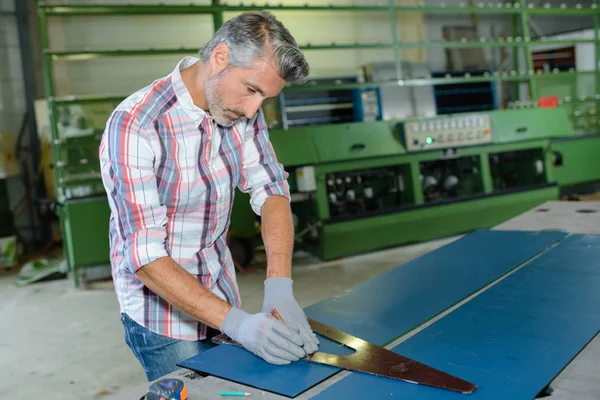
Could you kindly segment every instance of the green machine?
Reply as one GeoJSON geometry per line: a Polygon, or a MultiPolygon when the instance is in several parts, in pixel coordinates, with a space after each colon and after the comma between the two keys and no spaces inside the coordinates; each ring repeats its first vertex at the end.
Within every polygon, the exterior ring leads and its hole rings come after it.
{"type": "Polygon", "coordinates": [[[70,276],[76,286],[93,277],[103,277],[110,276],[110,268],[108,226],[110,215],[110,210],[102,182],[98,155],[101,136],[108,117],[119,102],[102,102],[100,103],[68,104],[58,104],[53,108],[54,114],[53,119],[58,122],[52,148],[55,160],[53,167],[57,182],[56,211],[60,219],[65,256],[69,269],[70,276]]]}
{"type": "Polygon", "coordinates": [[[327,260],[382,248],[457,234],[480,228],[488,228],[548,200],[559,199],[559,185],[556,176],[599,179],[598,174],[581,174],[577,166],[564,172],[555,166],[556,158],[553,146],[562,149],[564,159],[570,158],[566,143],[580,143],[576,141],[552,141],[558,138],[573,138],[573,130],[564,110],[560,107],[552,109],[528,109],[445,115],[430,118],[314,126],[271,131],[271,139],[279,159],[289,172],[292,191],[292,208],[295,216],[297,244],[321,258],[327,260]]]}

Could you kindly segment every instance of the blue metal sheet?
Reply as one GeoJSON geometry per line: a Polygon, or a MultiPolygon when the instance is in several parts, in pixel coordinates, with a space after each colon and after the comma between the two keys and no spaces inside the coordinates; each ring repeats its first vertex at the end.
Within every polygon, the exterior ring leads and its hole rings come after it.
{"type": "Polygon", "coordinates": [[[354,373],[322,392],[316,399],[336,399],[393,398],[426,400],[477,399],[533,399],[577,354],[600,331],[600,270],[598,261],[600,257],[600,235],[578,236],[570,237],[532,262],[397,347],[394,351],[477,384],[479,388],[471,395],[467,396],[447,391],[354,373]]]}
{"type": "MultiPolygon", "coordinates": [[[[470,234],[454,242],[305,309],[308,316],[316,320],[378,345],[384,345],[437,315],[499,277],[510,271],[565,237],[565,233],[553,232],[514,232],[481,230],[470,234]]],[[[298,362],[285,366],[275,366],[267,363],[243,349],[222,345],[185,360],[180,366],[287,396],[294,397],[338,372],[337,368],[304,362],[298,362]]],[[[338,354],[349,351],[321,337],[321,351],[338,354]]]]}

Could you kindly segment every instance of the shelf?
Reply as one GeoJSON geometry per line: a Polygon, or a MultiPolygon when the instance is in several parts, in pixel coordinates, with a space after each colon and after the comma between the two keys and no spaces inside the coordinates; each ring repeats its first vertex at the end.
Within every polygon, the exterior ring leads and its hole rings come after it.
{"type": "Polygon", "coordinates": [[[331,44],[315,45],[311,44],[301,45],[299,46],[301,50],[337,50],[360,49],[389,49],[394,48],[394,43],[367,43],[359,44],[361,43],[347,44],[339,44],[333,43],[331,44]]]}
{"type": "Polygon", "coordinates": [[[103,133],[102,131],[96,131],[94,134],[85,136],[69,137],[63,137],[60,139],[55,139],[52,144],[57,145],[62,147],[60,148],[82,147],[91,146],[97,145],[97,142],[100,141],[103,133]]]}
{"type": "MultiPolygon", "coordinates": [[[[53,51],[47,51],[43,53],[54,61],[83,61],[101,58],[114,57],[149,56],[160,55],[182,55],[197,54],[199,49],[195,48],[165,48],[161,49],[131,49],[109,50],[53,51]]],[[[398,43],[398,48],[467,48],[490,47],[518,47],[526,44],[521,41],[468,41],[412,42],[404,42],[398,43]]],[[[369,43],[339,44],[334,43],[330,44],[317,45],[311,44],[301,45],[300,48],[305,51],[318,50],[340,50],[363,49],[390,49],[396,46],[392,43],[369,43]]]]}
{"type": "MultiPolygon", "coordinates": [[[[473,83],[497,81],[526,81],[532,79],[554,79],[557,77],[565,77],[581,75],[591,75],[596,74],[596,71],[577,71],[559,72],[529,74],[519,74],[512,71],[500,73],[498,72],[484,76],[474,76],[454,77],[408,79],[396,81],[353,83],[331,84],[297,85],[287,86],[284,91],[294,92],[301,91],[347,89],[366,89],[376,87],[398,86],[409,87],[433,85],[446,85],[460,83],[473,83]]],[[[86,95],[74,95],[63,97],[55,97],[50,99],[56,106],[72,104],[119,102],[123,100],[127,96],[120,96],[110,95],[106,96],[86,95]]]]}
{"type": "MultiPolygon", "coordinates": [[[[216,6],[202,5],[126,5],[86,5],[82,4],[64,5],[58,5],[40,4],[40,9],[44,11],[46,15],[55,16],[70,16],[85,15],[89,16],[124,15],[178,14],[210,14],[220,12],[240,12],[267,9],[273,11],[322,11],[335,12],[352,11],[388,13],[390,6],[336,6],[332,5],[326,6],[302,6],[269,4],[268,2],[260,5],[220,5],[216,6]]],[[[436,7],[430,6],[395,6],[394,11],[399,12],[415,12],[433,14],[458,14],[467,13],[490,14],[519,14],[521,11],[519,7],[507,7],[503,4],[490,6],[486,4],[481,7],[446,7],[440,6],[436,7]]]]}
{"type": "MultiPolygon", "coordinates": [[[[44,53],[54,61],[83,61],[96,59],[100,58],[117,57],[156,56],[154,55],[190,55],[198,53],[198,48],[166,48],[162,49],[140,49],[118,50],[93,50],[71,51],[47,51],[44,53]]],[[[337,50],[360,49],[377,49],[394,48],[393,44],[380,43],[366,44],[341,44],[319,45],[304,45],[299,47],[303,50],[337,50]]]]}
{"type": "Polygon", "coordinates": [[[596,114],[596,110],[594,109],[590,109],[592,110],[584,111],[575,111],[570,114],[571,117],[586,117],[595,116],[596,114]]]}
{"type": "MultiPolygon", "coordinates": [[[[91,5],[83,4],[61,5],[42,4],[38,6],[48,15],[58,16],[95,15],[139,15],[162,14],[210,14],[220,12],[239,12],[268,9],[274,11],[327,11],[331,12],[350,11],[373,12],[387,13],[390,9],[388,5],[365,6],[359,5],[355,6],[347,5],[338,6],[332,5],[321,6],[272,4],[267,2],[257,5],[229,5],[225,4],[219,5],[177,5],[145,4],[135,5],[127,4],[91,5]]],[[[522,10],[519,4],[513,5],[501,3],[483,3],[479,6],[394,6],[395,12],[414,12],[432,14],[463,14],[467,13],[486,14],[520,14],[522,10]]],[[[523,11],[531,15],[589,15],[599,12],[594,6],[586,8],[568,7],[552,7],[548,8],[542,7],[528,7],[523,11]]]]}
{"type": "Polygon", "coordinates": [[[127,96],[100,95],[99,95],[69,95],[69,96],[49,98],[53,105],[58,106],[73,104],[105,103],[119,103],[124,100],[127,96]]]}
{"type": "Polygon", "coordinates": [[[48,15],[55,16],[69,16],[84,15],[91,16],[124,15],[180,14],[210,14],[220,12],[237,12],[268,9],[274,11],[325,11],[338,12],[342,11],[385,12],[389,11],[389,6],[294,6],[272,5],[258,6],[246,5],[237,6],[221,5],[217,6],[195,5],[96,5],[70,5],[66,6],[48,5],[44,4],[39,7],[48,15]]]}
{"type": "Polygon", "coordinates": [[[572,104],[576,104],[594,102],[600,102],[600,94],[598,94],[592,97],[590,96],[583,96],[578,98],[566,97],[560,100],[562,105],[572,104]]]}
{"type": "Polygon", "coordinates": [[[314,98],[308,98],[306,99],[302,98],[298,99],[285,99],[285,103],[286,107],[293,106],[300,106],[316,104],[333,104],[343,102],[352,102],[352,96],[339,97],[333,96],[334,97],[314,98]]]}
{"type": "Polygon", "coordinates": [[[165,14],[210,14],[221,11],[221,7],[209,6],[179,5],[84,5],[52,5],[42,4],[37,7],[49,16],[95,16],[118,15],[142,15],[165,14]]]}
{"type": "Polygon", "coordinates": [[[338,6],[332,5],[320,6],[298,5],[269,4],[269,2],[265,2],[258,5],[232,5],[222,4],[218,7],[224,12],[260,11],[266,9],[273,11],[329,11],[333,12],[348,11],[357,11],[378,12],[385,13],[389,12],[390,7],[386,5],[380,6],[344,5],[338,6]]]}
{"type": "Polygon", "coordinates": [[[567,39],[551,40],[538,39],[530,41],[530,45],[571,45],[578,44],[593,43],[596,41],[593,39],[567,39]]]}
{"type": "MultiPolygon", "coordinates": [[[[438,78],[414,79],[398,81],[378,82],[351,83],[335,84],[298,85],[288,86],[283,90],[292,92],[297,91],[308,91],[346,89],[364,89],[376,87],[398,86],[411,87],[417,86],[438,85],[472,82],[509,81],[521,81],[528,80],[530,76],[524,75],[519,75],[499,74],[497,75],[469,77],[451,78],[438,78]]],[[[93,103],[120,102],[127,96],[115,96],[117,95],[101,96],[83,95],[77,96],[57,97],[50,99],[55,106],[63,105],[93,103]]]]}
{"type": "MultiPolygon", "coordinates": [[[[592,96],[582,96],[575,98],[569,96],[559,99],[559,105],[565,105],[580,104],[594,102],[600,102],[600,94],[596,94],[592,96]]],[[[516,102],[509,102],[508,108],[527,108],[538,107],[538,101],[526,101],[522,102],[518,101],[516,102]]]]}
{"type": "Polygon", "coordinates": [[[526,11],[527,14],[537,16],[555,16],[557,15],[562,16],[566,15],[571,16],[589,16],[598,13],[598,8],[593,6],[588,8],[580,7],[582,8],[572,7],[549,7],[551,8],[539,7],[527,8],[526,11]]]}
{"type": "Polygon", "coordinates": [[[398,44],[398,48],[469,48],[492,47],[516,47],[523,46],[526,44],[523,40],[517,41],[509,41],[487,40],[482,40],[478,41],[448,41],[426,42],[415,42],[411,43],[407,42],[402,42],[398,44]]]}
{"type": "Polygon", "coordinates": [[[139,56],[166,55],[174,55],[179,54],[183,55],[188,54],[197,54],[199,49],[197,48],[192,49],[182,48],[172,49],[142,49],[120,50],[103,50],[63,51],[46,51],[45,54],[55,61],[61,60],[76,61],[90,60],[99,58],[116,57],[139,56]]]}
{"type": "Polygon", "coordinates": [[[559,72],[543,73],[541,74],[537,73],[531,76],[536,79],[542,78],[540,79],[548,79],[548,78],[552,79],[556,77],[557,76],[562,77],[566,77],[582,75],[593,75],[597,73],[597,71],[557,71],[559,72]]]}
{"type": "Polygon", "coordinates": [[[440,6],[436,7],[428,6],[420,7],[422,6],[396,6],[395,9],[398,12],[418,12],[432,14],[463,14],[467,13],[488,14],[519,14],[521,10],[519,7],[505,7],[503,2],[499,8],[495,2],[491,8],[489,4],[485,4],[481,7],[471,7],[463,6],[465,7],[457,6],[448,7],[440,6]]]}
{"type": "Polygon", "coordinates": [[[90,172],[85,172],[78,174],[80,175],[65,177],[62,182],[67,185],[78,185],[76,186],[85,185],[92,185],[96,184],[101,183],[101,173],[92,171],[90,172]]]}

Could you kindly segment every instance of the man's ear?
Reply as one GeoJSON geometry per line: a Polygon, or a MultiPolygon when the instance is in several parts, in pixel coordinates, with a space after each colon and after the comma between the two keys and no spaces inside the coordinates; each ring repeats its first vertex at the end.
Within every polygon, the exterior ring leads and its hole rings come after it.
{"type": "Polygon", "coordinates": [[[217,74],[221,73],[229,64],[229,50],[226,43],[221,43],[216,46],[213,50],[211,54],[211,58],[210,58],[212,66],[213,71],[217,74]]]}

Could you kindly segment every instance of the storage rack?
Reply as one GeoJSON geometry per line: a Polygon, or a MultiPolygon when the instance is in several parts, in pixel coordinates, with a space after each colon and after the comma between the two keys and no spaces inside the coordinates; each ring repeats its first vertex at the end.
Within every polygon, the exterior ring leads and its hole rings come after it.
{"type": "MultiPolygon", "coordinates": [[[[484,14],[507,15],[512,16],[513,30],[512,35],[503,40],[482,38],[477,41],[448,41],[402,42],[396,33],[387,42],[340,44],[304,44],[300,47],[305,51],[329,51],[353,49],[393,49],[396,68],[396,81],[317,85],[313,86],[299,85],[286,86],[285,91],[357,88],[392,85],[406,86],[439,85],[473,82],[513,82],[518,96],[518,86],[523,83],[528,84],[530,97],[535,102],[537,94],[536,85],[540,80],[591,74],[595,76],[595,96],[576,99],[566,98],[561,100],[566,104],[594,102],[596,111],[600,102],[599,48],[600,42],[599,23],[600,11],[597,0],[589,7],[562,5],[558,7],[538,6],[523,0],[511,0],[507,2],[479,3],[474,6],[468,6],[463,3],[459,6],[407,6],[397,5],[395,0],[389,0],[387,5],[319,6],[276,5],[267,3],[248,5],[236,5],[224,4],[219,0],[211,0],[211,5],[54,5],[41,2],[37,4],[45,86],[51,124],[53,161],[58,190],[58,203],[66,201],[65,184],[71,177],[89,173],[90,178],[77,180],[77,184],[96,184],[100,181],[98,164],[86,162],[71,166],[63,160],[61,154],[70,147],[87,146],[98,146],[99,131],[88,137],[66,139],[60,136],[58,130],[57,108],[74,104],[105,103],[119,103],[126,95],[104,96],[95,95],[56,97],[52,62],[62,60],[78,61],[109,57],[190,54],[196,54],[197,48],[164,48],[160,49],[55,51],[49,41],[48,19],[57,16],[117,16],[207,14],[212,15],[215,32],[223,23],[223,13],[255,10],[325,12],[347,11],[389,14],[390,32],[397,32],[397,13],[414,12],[429,14],[484,14]],[[413,79],[403,75],[401,60],[401,50],[413,48],[468,48],[473,47],[508,47],[513,49],[514,69],[510,71],[496,71],[483,76],[445,77],[441,78],[413,79]],[[533,70],[531,47],[538,44],[572,45],[578,43],[595,43],[596,70],[590,71],[578,71],[543,73],[533,70]],[[528,17],[537,15],[592,16],[595,32],[594,39],[569,40],[556,40],[532,39],[529,32],[528,17]],[[518,52],[522,48],[525,53],[525,67],[520,69],[518,52]]],[[[597,124],[597,116],[593,118],[597,124]]],[[[572,115],[578,117],[577,112],[572,115]]]]}

